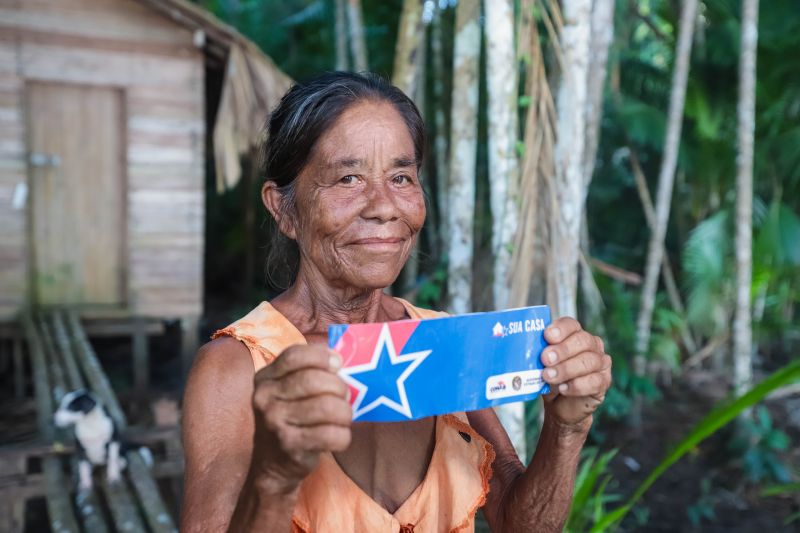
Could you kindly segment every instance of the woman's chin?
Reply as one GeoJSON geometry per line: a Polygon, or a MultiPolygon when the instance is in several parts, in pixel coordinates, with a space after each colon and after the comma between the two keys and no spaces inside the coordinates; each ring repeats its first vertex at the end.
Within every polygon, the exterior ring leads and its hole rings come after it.
{"type": "Polygon", "coordinates": [[[349,284],[356,287],[366,290],[382,290],[392,285],[398,277],[400,272],[397,268],[396,265],[386,269],[374,268],[375,264],[369,271],[361,271],[360,275],[352,276],[349,284]]]}

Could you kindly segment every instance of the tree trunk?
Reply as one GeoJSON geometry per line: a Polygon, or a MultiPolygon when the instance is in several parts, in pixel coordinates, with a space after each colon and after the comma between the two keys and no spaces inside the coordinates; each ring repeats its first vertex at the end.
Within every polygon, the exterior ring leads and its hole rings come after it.
{"type": "Polygon", "coordinates": [[[449,241],[448,216],[448,149],[447,124],[445,110],[446,102],[445,93],[444,76],[446,72],[444,54],[442,46],[442,19],[444,10],[437,7],[433,18],[431,30],[431,64],[435,74],[433,78],[434,147],[435,169],[438,215],[439,236],[436,260],[440,262],[449,241]]]}
{"type": "Polygon", "coordinates": [[[473,223],[474,219],[477,129],[479,57],[480,51],[479,0],[461,0],[456,7],[451,124],[451,155],[449,185],[449,201],[448,225],[450,229],[448,276],[448,300],[450,310],[455,314],[470,312],[471,300],[473,241],[473,223]]]}
{"type": "Polygon", "coordinates": [[[738,132],[737,136],[738,152],[736,163],[737,171],[736,232],[735,240],[737,279],[737,300],[733,331],[733,372],[735,392],[741,394],[752,385],[753,378],[752,359],[751,302],[750,293],[752,282],[752,233],[753,163],[755,116],[755,91],[758,12],[758,0],[743,0],[742,13],[738,116],[738,132]]]}
{"type": "Polygon", "coordinates": [[[488,155],[490,204],[493,222],[492,239],[494,266],[493,293],[495,308],[502,309],[508,305],[508,273],[512,244],[518,221],[517,205],[518,175],[516,150],[517,134],[517,67],[514,46],[513,4],[511,0],[494,0],[485,2],[486,31],[486,69],[488,100],[488,155]]]}
{"type": "Polygon", "coordinates": [[[563,0],[564,24],[560,38],[564,63],[557,103],[557,139],[555,155],[557,212],[552,235],[549,272],[552,276],[552,288],[554,292],[554,316],[576,316],[578,268],[581,218],[585,200],[587,179],[583,175],[584,167],[587,95],[591,31],[592,0],[563,0]]]}
{"type": "Polygon", "coordinates": [[[418,0],[404,0],[402,13],[400,19],[395,53],[392,83],[403,91],[411,98],[416,100],[418,83],[420,78],[422,48],[424,40],[424,27],[422,17],[422,3],[418,0]]]}
{"type": "Polygon", "coordinates": [[[664,240],[667,227],[681,132],[694,25],[697,9],[698,0],[684,0],[680,17],[678,41],[676,45],[675,63],[672,80],[664,153],[660,169],[655,212],[655,222],[649,244],[640,308],[637,323],[637,336],[634,368],[636,375],[643,376],[646,369],[646,355],[649,345],[650,331],[659,273],[664,254],[664,240]]]}
{"type": "MultiPolygon", "coordinates": [[[[517,135],[517,65],[514,42],[514,8],[511,0],[489,0],[484,3],[486,22],[486,69],[488,100],[488,149],[490,204],[492,214],[493,283],[492,291],[495,309],[508,308],[509,292],[509,269],[513,242],[518,220],[517,204],[518,176],[516,149],[517,135]]],[[[519,456],[525,460],[525,439],[524,402],[517,402],[499,406],[496,410],[519,456]]]]}
{"type": "MultiPolygon", "coordinates": [[[[584,187],[587,192],[593,175],[599,139],[609,48],[613,39],[614,27],[614,0],[595,0],[592,8],[590,53],[591,53],[587,83],[586,116],[586,138],[583,159],[583,174],[585,182],[584,187]]],[[[603,309],[602,297],[593,277],[592,270],[587,260],[583,259],[580,263],[580,285],[583,297],[585,316],[581,318],[589,323],[597,324],[597,328],[602,328],[601,314],[603,309]]],[[[580,248],[584,258],[590,255],[588,224],[584,206],[582,207],[580,248]]]]}
{"type": "MultiPolygon", "coordinates": [[[[642,204],[648,227],[652,232],[655,225],[655,211],[644,174],[636,154],[630,147],[630,160],[640,200],[642,204]]],[[[684,318],[686,314],[685,307],[681,298],[668,257],[664,255],[662,261],[662,276],[671,306],[678,313],[684,318]]],[[[697,350],[697,346],[687,323],[682,322],[680,331],[683,342],[689,353],[693,355],[697,350]]]]}
{"type": "Polygon", "coordinates": [[[354,70],[361,72],[368,70],[367,50],[366,46],[364,29],[362,19],[361,0],[348,0],[348,9],[347,9],[350,28],[350,42],[354,65],[354,70]]]}
{"type": "Polygon", "coordinates": [[[345,0],[335,0],[335,28],[336,50],[336,71],[344,71],[348,70],[347,29],[345,0]]]}
{"type": "Polygon", "coordinates": [[[607,67],[609,48],[613,39],[614,27],[614,0],[595,0],[592,10],[591,29],[591,59],[588,76],[586,111],[586,143],[583,164],[583,171],[587,189],[592,177],[595,164],[603,107],[603,99],[607,67]]]}

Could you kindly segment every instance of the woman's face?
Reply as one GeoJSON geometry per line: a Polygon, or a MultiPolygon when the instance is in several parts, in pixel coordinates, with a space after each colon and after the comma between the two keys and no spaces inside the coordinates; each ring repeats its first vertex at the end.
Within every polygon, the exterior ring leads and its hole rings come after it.
{"type": "Polygon", "coordinates": [[[408,258],[425,218],[426,212],[422,188],[418,177],[412,138],[401,116],[390,103],[366,101],[349,107],[319,140],[308,163],[296,180],[296,213],[287,224],[289,236],[295,238],[301,251],[301,269],[313,275],[321,276],[324,282],[340,287],[363,289],[385,288],[394,281],[408,258]]]}

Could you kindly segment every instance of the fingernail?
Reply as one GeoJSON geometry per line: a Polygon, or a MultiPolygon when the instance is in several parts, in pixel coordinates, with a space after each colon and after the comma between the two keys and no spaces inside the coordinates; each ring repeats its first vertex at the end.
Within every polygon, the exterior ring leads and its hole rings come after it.
{"type": "Polygon", "coordinates": [[[560,337],[560,328],[556,327],[554,327],[550,329],[550,336],[553,337],[557,338],[560,337]]]}
{"type": "Polygon", "coordinates": [[[566,392],[568,388],[568,385],[565,383],[561,383],[558,388],[560,393],[566,392]]]}
{"type": "Polygon", "coordinates": [[[557,375],[557,371],[554,369],[547,369],[545,372],[546,376],[551,379],[556,377],[557,375]]]}
{"type": "Polygon", "coordinates": [[[341,368],[342,364],[341,358],[338,354],[334,354],[330,356],[329,365],[330,369],[334,371],[338,371],[341,368]]]}
{"type": "Polygon", "coordinates": [[[550,350],[546,353],[546,357],[548,361],[552,363],[556,362],[557,358],[557,354],[554,350],[550,350]]]}

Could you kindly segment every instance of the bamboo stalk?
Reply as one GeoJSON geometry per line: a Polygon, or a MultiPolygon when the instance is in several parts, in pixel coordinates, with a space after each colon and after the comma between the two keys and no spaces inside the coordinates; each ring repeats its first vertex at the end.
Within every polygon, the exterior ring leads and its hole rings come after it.
{"type": "MultiPolygon", "coordinates": [[[[22,323],[29,349],[32,365],[34,384],[34,392],[37,409],[37,424],[42,435],[48,441],[52,439],[54,433],[50,418],[53,411],[53,406],[44,351],[31,316],[26,312],[22,317],[22,323]]],[[[71,504],[63,487],[67,486],[64,477],[59,458],[50,456],[42,459],[43,476],[45,480],[46,501],[50,525],[52,530],[58,532],[72,532],[79,533],[80,530],[71,509],[71,504]]]]}
{"type": "Polygon", "coordinates": [[[151,531],[155,533],[173,533],[177,532],[171,517],[160,495],[159,490],[147,466],[138,451],[132,450],[126,454],[128,465],[128,476],[141,502],[144,514],[151,531]]]}
{"type": "Polygon", "coordinates": [[[115,394],[85,334],[77,316],[74,312],[66,312],[66,322],[70,339],[75,356],[92,390],[104,404],[121,431],[127,424],[126,419],[115,394]]]}

